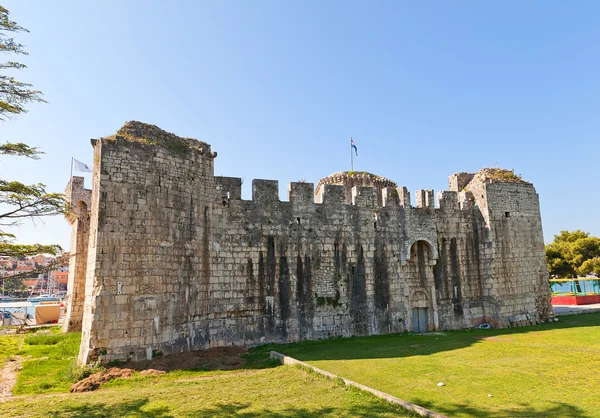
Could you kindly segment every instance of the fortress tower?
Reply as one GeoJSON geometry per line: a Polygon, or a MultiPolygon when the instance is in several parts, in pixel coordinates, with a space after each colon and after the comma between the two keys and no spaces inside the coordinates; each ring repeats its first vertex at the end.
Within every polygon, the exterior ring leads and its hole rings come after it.
{"type": "Polygon", "coordinates": [[[383,189],[388,188],[397,188],[397,184],[389,179],[366,172],[345,171],[335,173],[329,176],[322,178],[317,185],[315,193],[318,204],[323,202],[324,185],[340,185],[344,187],[345,202],[352,205],[354,197],[352,193],[354,187],[371,187],[376,190],[377,198],[377,204],[381,206],[382,202],[383,189]]]}
{"type": "Polygon", "coordinates": [[[67,193],[74,208],[70,275],[66,330],[82,328],[80,363],[118,359],[148,360],[154,355],[214,347],[401,332],[418,332],[465,328],[488,322],[500,327],[540,323],[552,315],[538,200],[534,187],[506,170],[482,170],[477,173],[460,173],[449,177],[450,190],[439,192],[435,200],[433,190],[417,190],[415,207],[411,205],[409,191],[389,180],[366,173],[337,173],[321,180],[315,189],[312,183],[289,183],[287,201],[279,201],[277,180],[252,180],[252,200],[241,200],[241,178],[213,176],[215,154],[207,143],[165,132],[158,127],[130,121],[113,136],[92,141],[94,164],[91,193],[83,188],[83,179],[74,176],[67,193]]]}

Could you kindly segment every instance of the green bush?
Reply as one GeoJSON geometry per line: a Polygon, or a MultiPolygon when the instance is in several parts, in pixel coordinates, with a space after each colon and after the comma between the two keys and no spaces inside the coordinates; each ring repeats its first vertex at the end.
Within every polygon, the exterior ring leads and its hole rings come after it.
{"type": "Polygon", "coordinates": [[[68,371],[68,380],[74,383],[84,379],[97,372],[102,372],[106,370],[99,361],[93,364],[81,367],[77,362],[77,358],[71,364],[68,371]]]}

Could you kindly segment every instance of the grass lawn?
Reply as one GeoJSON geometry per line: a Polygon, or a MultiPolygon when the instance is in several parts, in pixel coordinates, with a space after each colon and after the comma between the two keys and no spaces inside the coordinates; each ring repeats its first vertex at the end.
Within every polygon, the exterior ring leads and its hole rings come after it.
{"type": "Polygon", "coordinates": [[[273,345],[260,347],[252,352],[252,356],[260,356],[273,349],[339,375],[433,410],[454,417],[600,417],[600,313],[560,317],[560,323],[511,329],[459,331],[430,335],[406,334],[305,342],[278,346],[273,345]],[[438,387],[438,382],[443,382],[446,386],[438,387]]]}
{"type": "Polygon", "coordinates": [[[538,326],[497,330],[472,330],[423,335],[406,334],[304,342],[284,345],[269,345],[252,349],[247,355],[246,368],[230,371],[174,371],[164,375],[143,377],[136,373],[131,379],[111,381],[96,392],[80,394],[67,393],[73,378],[73,366],[79,343],[80,334],[59,335],[59,330],[23,336],[0,336],[0,359],[17,354],[27,358],[13,394],[28,394],[0,404],[0,416],[28,417],[33,416],[74,417],[128,416],[133,417],[209,416],[240,417],[262,416],[273,417],[344,416],[373,417],[408,416],[403,410],[355,389],[346,387],[299,367],[273,367],[267,356],[270,350],[276,350],[342,376],[453,417],[600,417],[600,313],[560,317],[562,322],[538,326]]]}
{"type": "Polygon", "coordinates": [[[59,327],[41,329],[25,335],[8,335],[0,337],[0,359],[4,360],[15,355],[21,356],[23,360],[22,369],[19,373],[16,385],[13,389],[13,395],[47,393],[68,391],[74,379],[73,373],[76,369],[75,359],[78,353],[81,338],[80,333],[62,334],[59,327]]]}
{"type": "Polygon", "coordinates": [[[136,377],[126,380],[117,380],[109,383],[99,390],[91,393],[46,395],[42,397],[20,397],[0,404],[0,416],[5,417],[240,417],[389,417],[410,416],[397,407],[355,389],[346,387],[302,368],[286,367],[225,372],[174,372],[154,377],[136,377]]]}
{"type": "Polygon", "coordinates": [[[399,408],[355,389],[346,387],[299,367],[271,367],[275,364],[263,355],[249,357],[246,370],[222,371],[174,371],[161,376],[143,377],[137,373],[130,379],[119,379],[106,384],[96,392],[77,394],[68,393],[77,371],[75,361],[80,341],[80,333],[64,334],[57,328],[35,333],[0,337],[0,360],[18,354],[25,360],[13,392],[16,396],[0,404],[0,416],[5,417],[210,417],[253,417],[257,416],[274,417],[343,417],[347,416],[368,417],[382,417],[412,416],[399,408]]]}
{"type": "Polygon", "coordinates": [[[6,360],[18,353],[23,343],[24,335],[4,335],[0,337],[0,368],[4,366],[6,360]]]}

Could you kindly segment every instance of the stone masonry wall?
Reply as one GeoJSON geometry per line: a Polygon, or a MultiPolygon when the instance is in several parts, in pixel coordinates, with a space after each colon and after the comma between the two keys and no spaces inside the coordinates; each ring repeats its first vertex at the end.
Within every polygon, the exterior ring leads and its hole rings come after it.
{"type": "Polygon", "coordinates": [[[81,331],[85,294],[85,282],[87,266],[87,253],[89,242],[90,217],[88,209],[90,205],[91,191],[84,188],[84,178],[75,176],[71,178],[66,190],[67,199],[71,204],[71,211],[65,216],[72,226],[70,246],[69,271],[67,286],[67,300],[65,318],[63,324],[64,332],[81,331]]]}
{"type": "Polygon", "coordinates": [[[253,180],[251,201],[241,200],[241,178],[213,177],[213,154],[207,144],[185,148],[138,142],[118,137],[94,142],[94,171],[80,361],[151,358],[155,354],[231,345],[247,346],[260,343],[412,331],[423,325],[414,324],[419,312],[425,312],[427,330],[458,329],[490,321],[500,326],[534,323],[546,319],[549,301],[545,298],[543,249],[537,195],[530,184],[486,183],[485,179],[460,175],[461,189],[439,192],[436,209],[432,190],[417,191],[416,208],[410,205],[410,196],[406,188],[353,187],[351,204],[342,185],[321,184],[320,203],[315,203],[313,183],[291,183],[288,187],[288,201],[279,201],[277,181],[253,180]]]}

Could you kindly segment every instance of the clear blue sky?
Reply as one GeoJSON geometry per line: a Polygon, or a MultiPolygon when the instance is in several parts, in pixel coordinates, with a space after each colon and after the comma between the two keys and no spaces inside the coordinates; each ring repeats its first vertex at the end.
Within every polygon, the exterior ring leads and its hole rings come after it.
{"type": "MultiPolygon", "coordinates": [[[[545,241],[563,229],[582,229],[600,237],[600,177],[598,170],[600,119],[600,1],[518,1],[490,2],[322,1],[93,1],[0,0],[15,20],[32,32],[17,37],[31,54],[23,59],[30,68],[16,75],[44,92],[49,104],[32,104],[29,113],[0,126],[0,141],[22,141],[39,146],[47,153],[41,161],[2,158],[0,175],[28,182],[44,181],[52,191],[62,191],[68,181],[71,156],[91,164],[92,152],[89,139],[112,134],[129,119],[152,123],[172,132],[209,142],[219,155],[215,163],[215,174],[244,178],[244,198],[249,198],[252,178],[278,179],[283,197],[288,182],[303,179],[313,182],[332,172],[349,169],[349,136],[354,137],[360,151],[354,168],[387,176],[413,191],[420,188],[447,189],[447,175],[496,165],[514,170],[535,185],[540,195],[545,241]]],[[[57,243],[69,248],[69,228],[63,219],[55,218],[37,226],[25,225],[16,231],[21,242],[57,243]]]]}

